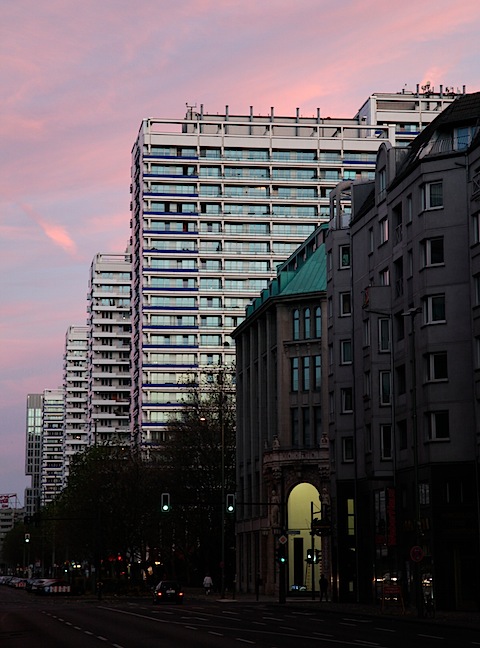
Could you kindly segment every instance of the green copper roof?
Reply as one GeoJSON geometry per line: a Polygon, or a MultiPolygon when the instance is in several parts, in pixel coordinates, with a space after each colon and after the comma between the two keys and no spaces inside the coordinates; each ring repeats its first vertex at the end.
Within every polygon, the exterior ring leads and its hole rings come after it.
{"type": "Polygon", "coordinates": [[[317,229],[280,267],[277,272],[277,276],[246,309],[246,316],[249,317],[269,299],[275,297],[326,291],[327,278],[326,273],[326,255],[324,242],[319,243],[322,232],[328,230],[328,224],[322,224],[317,229]]]}
{"type": "Polygon", "coordinates": [[[326,258],[325,245],[321,244],[305,262],[303,266],[295,272],[284,289],[280,290],[280,296],[325,291],[327,282],[326,271],[326,258]]]}

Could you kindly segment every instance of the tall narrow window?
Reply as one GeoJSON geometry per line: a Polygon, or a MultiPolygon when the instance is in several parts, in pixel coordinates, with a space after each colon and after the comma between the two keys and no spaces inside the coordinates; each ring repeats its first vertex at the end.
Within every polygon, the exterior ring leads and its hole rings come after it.
{"type": "Polygon", "coordinates": [[[391,426],[383,424],[380,427],[381,454],[381,458],[384,460],[391,459],[392,457],[392,441],[391,426]]]}
{"type": "Polygon", "coordinates": [[[311,336],[311,312],[310,308],[306,308],[304,312],[304,335],[305,339],[309,339],[311,336]]]}
{"type": "Polygon", "coordinates": [[[291,387],[292,391],[298,391],[299,385],[299,358],[291,358],[291,387]]]}
{"type": "Polygon", "coordinates": [[[343,316],[350,316],[351,314],[351,297],[350,292],[346,292],[344,293],[340,293],[340,315],[343,316]]]}
{"type": "Polygon", "coordinates": [[[354,458],[353,437],[342,437],[342,458],[343,462],[353,462],[354,458]]]}
{"type": "Polygon", "coordinates": [[[423,191],[423,206],[425,210],[435,209],[438,208],[443,207],[443,186],[442,181],[437,181],[425,184],[423,191]]]}
{"type": "Polygon", "coordinates": [[[341,245],[339,249],[340,261],[340,269],[345,269],[350,267],[350,246],[348,245],[341,245]]]}
{"type": "Polygon", "coordinates": [[[319,390],[321,386],[321,366],[322,368],[321,361],[321,355],[318,355],[314,356],[314,388],[315,390],[319,390]]]}
{"type": "Polygon", "coordinates": [[[310,357],[306,356],[302,358],[303,380],[303,390],[305,390],[306,391],[310,389],[310,357]]]}
{"type": "Polygon", "coordinates": [[[391,371],[379,371],[380,395],[380,405],[391,405],[391,371]]]}
{"type": "Polygon", "coordinates": [[[322,331],[321,322],[321,309],[322,308],[318,307],[315,310],[315,338],[320,338],[321,336],[321,329],[322,331]]]}
{"type": "Polygon", "coordinates": [[[341,413],[351,413],[353,410],[353,393],[351,387],[341,388],[341,413]]]}
{"type": "Polygon", "coordinates": [[[350,339],[346,340],[340,340],[340,354],[341,364],[352,364],[352,343],[350,339]]]}
{"type": "Polygon", "coordinates": [[[379,352],[390,352],[390,318],[381,318],[378,320],[379,338],[379,352]]]}
{"type": "Polygon", "coordinates": [[[300,314],[298,309],[293,310],[293,339],[297,341],[300,337],[300,314]]]}

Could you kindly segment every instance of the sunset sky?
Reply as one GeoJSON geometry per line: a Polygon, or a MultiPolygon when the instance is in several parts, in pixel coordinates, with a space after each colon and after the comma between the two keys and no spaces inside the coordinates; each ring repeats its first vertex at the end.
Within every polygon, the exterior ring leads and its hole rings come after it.
{"type": "Polygon", "coordinates": [[[183,117],[187,104],[204,105],[205,112],[223,113],[227,104],[231,113],[268,114],[272,105],[277,115],[293,115],[298,106],[302,116],[313,116],[318,106],[323,117],[352,117],[372,92],[411,90],[429,80],[433,86],[466,86],[468,92],[480,91],[480,2],[476,0],[430,0],[394,2],[374,0],[190,0],[4,0],[0,4],[0,246],[1,282],[0,355],[0,494],[16,492],[21,505],[29,479],[24,476],[26,395],[61,386],[65,334],[69,324],[85,325],[89,267],[95,253],[123,253],[129,237],[130,152],[143,117],[183,117]]]}

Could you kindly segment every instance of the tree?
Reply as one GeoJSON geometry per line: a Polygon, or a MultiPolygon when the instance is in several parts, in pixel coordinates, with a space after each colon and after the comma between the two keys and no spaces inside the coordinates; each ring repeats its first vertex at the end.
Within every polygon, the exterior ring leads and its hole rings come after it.
{"type": "MultiPolygon", "coordinates": [[[[232,375],[221,369],[199,385],[192,385],[178,419],[171,421],[168,427],[168,438],[164,445],[160,459],[163,474],[171,496],[171,524],[162,524],[164,546],[174,545],[176,560],[171,563],[177,572],[183,566],[183,575],[188,581],[192,577],[198,581],[207,570],[218,575],[221,560],[222,522],[225,504],[225,493],[235,493],[235,407],[232,375]],[[189,574],[192,567],[195,574],[189,574]]],[[[230,516],[225,523],[226,546],[230,549],[234,544],[234,523],[230,516]]],[[[233,564],[229,570],[233,574],[233,564]]]]}

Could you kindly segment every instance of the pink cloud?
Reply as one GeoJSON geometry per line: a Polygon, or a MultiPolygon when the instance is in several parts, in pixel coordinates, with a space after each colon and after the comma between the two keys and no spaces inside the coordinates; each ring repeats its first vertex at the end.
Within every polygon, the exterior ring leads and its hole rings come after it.
{"type": "Polygon", "coordinates": [[[43,218],[29,205],[23,204],[22,209],[37,223],[48,238],[56,245],[72,256],[77,256],[77,251],[76,245],[75,243],[63,226],[50,223],[43,218]]]}

